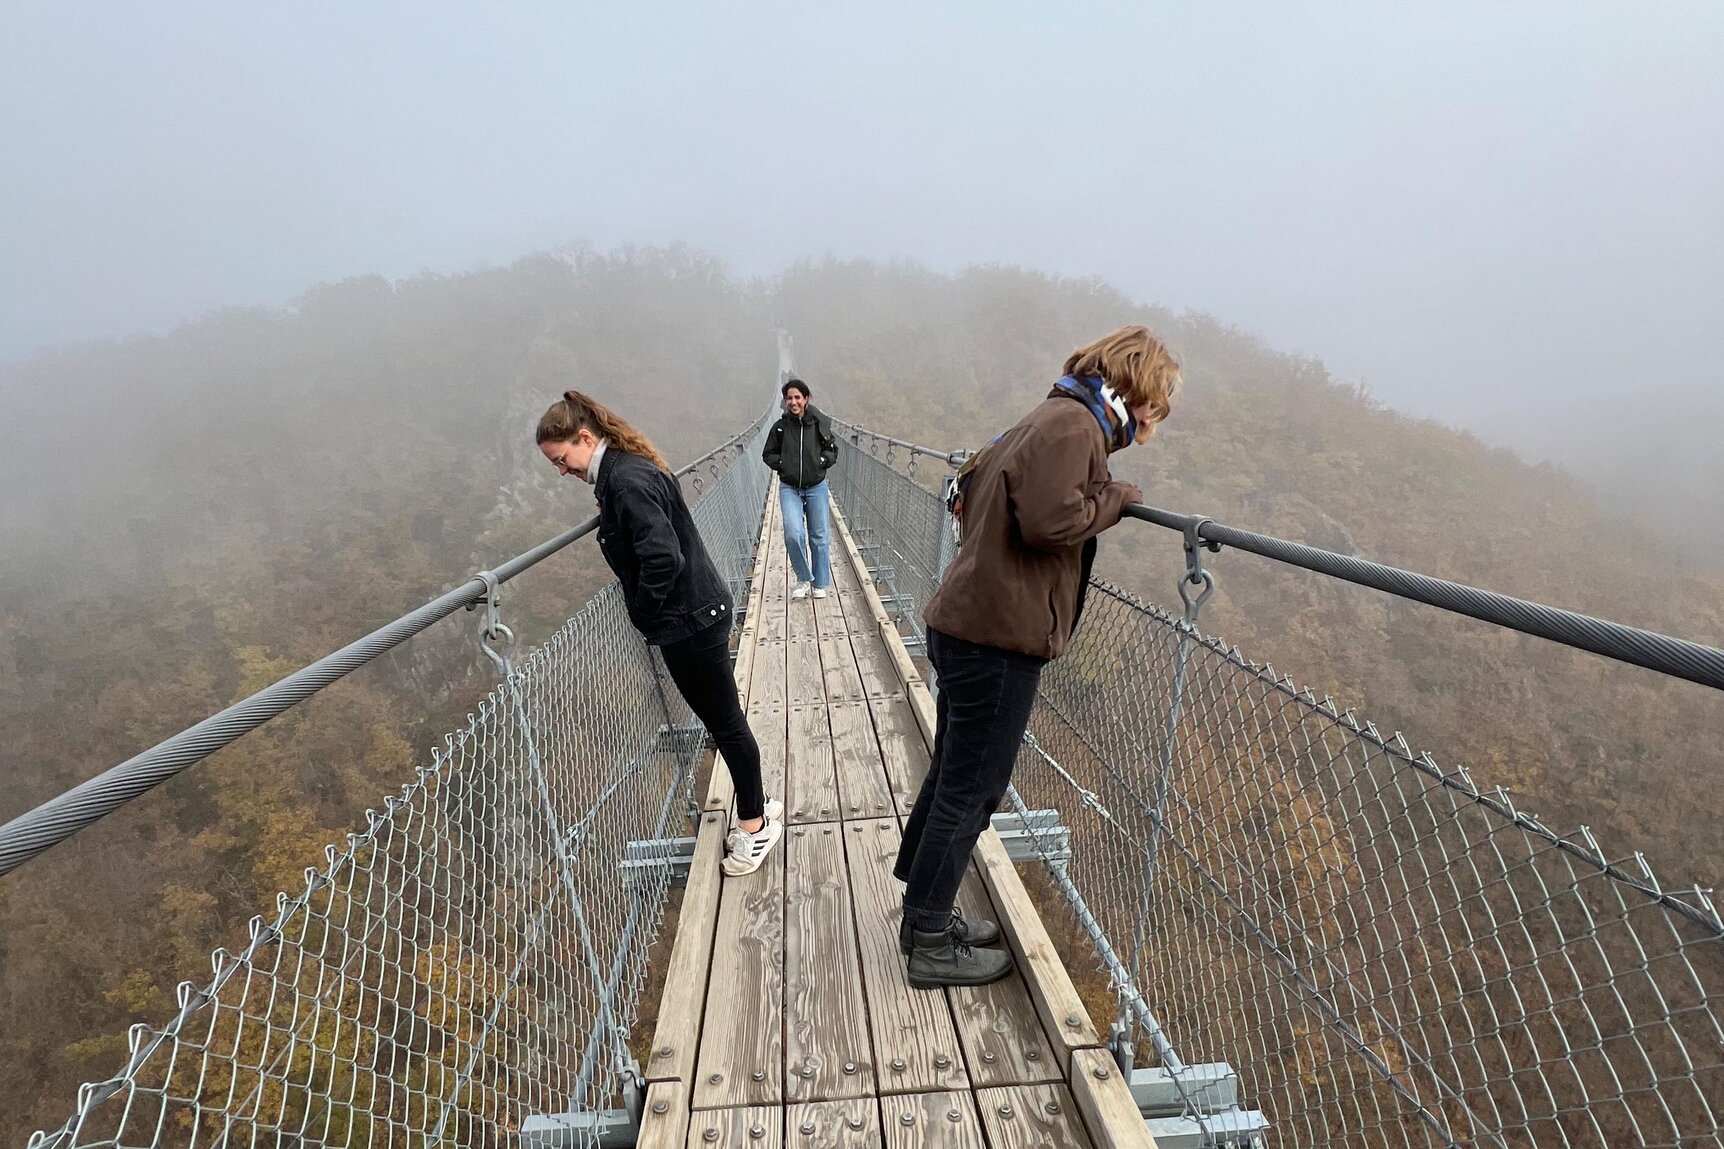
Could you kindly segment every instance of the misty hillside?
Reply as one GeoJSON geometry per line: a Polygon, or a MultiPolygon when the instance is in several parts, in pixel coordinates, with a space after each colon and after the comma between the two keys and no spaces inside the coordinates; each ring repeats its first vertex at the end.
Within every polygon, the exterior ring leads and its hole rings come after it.
{"type": "MultiPolygon", "coordinates": [[[[530,443],[536,414],[567,386],[610,400],[680,463],[749,422],[772,396],[776,327],[790,331],[817,406],[877,429],[939,447],[979,446],[1042,397],[1070,348],[1128,320],[1150,322],[1184,358],[1186,386],[1153,444],[1121,455],[1117,469],[1163,506],[1717,644],[1724,636],[1724,576],[1558,471],[1382,408],[1311,360],[1287,357],[1216,321],[1140,307],[1103,284],[987,267],[950,278],[899,264],[804,263],[772,283],[737,282],[709,259],[678,249],[528,258],[507,269],[404,281],[362,279],[310,291],[290,312],[222,312],[167,336],[69,348],[0,371],[6,443],[0,454],[0,745],[6,746],[0,818],[8,818],[590,513],[589,488],[554,477],[530,443]]],[[[401,778],[490,682],[458,617],[0,883],[0,1139],[62,1119],[77,1082],[110,1072],[124,1054],[127,1024],[169,1012],[174,982],[203,973],[208,958],[401,778]]],[[[1671,882],[1724,876],[1715,694],[1225,551],[1210,561],[1222,584],[1202,626],[1491,784],[1511,785],[1556,828],[1588,822],[1617,854],[1644,849],[1671,882]]],[[[504,605],[530,641],[543,636],[607,578],[596,552],[582,544],[521,581],[504,605]]],[[[1156,601],[1168,601],[1181,565],[1175,535],[1129,522],[1103,539],[1100,574],[1156,601]]]]}

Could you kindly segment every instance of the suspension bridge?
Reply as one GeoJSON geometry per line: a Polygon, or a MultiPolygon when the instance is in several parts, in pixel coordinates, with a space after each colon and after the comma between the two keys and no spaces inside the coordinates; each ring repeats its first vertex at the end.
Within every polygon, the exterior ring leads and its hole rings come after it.
{"type": "Polygon", "coordinates": [[[67,1100],[66,1123],[34,1135],[30,1147],[308,1145],[891,1147],[1724,1145],[1724,924],[1707,890],[1666,887],[1638,854],[1624,862],[1586,832],[1560,834],[1492,792],[1200,630],[1209,550],[1225,545],[1724,689],[1724,652],[1149,507],[1132,517],[1179,532],[1188,562],[1176,615],[1098,581],[1071,653],[1048,669],[1009,795],[960,893],[961,909],[1001,921],[1017,970],[994,986],[921,992],[906,985],[890,866],[933,739],[934,700],[920,667],[920,615],[954,546],[936,483],[962,456],[838,423],[849,447],[835,472],[834,595],[791,599],[772,477],[757,462],[770,414],[680,472],[703,537],[737,597],[734,673],[762,749],[767,788],[787,803],[785,843],[756,874],[727,879],[717,867],[732,799],[727,774],[629,621],[614,583],[531,652],[517,650],[501,588],[594,527],[585,522],[0,828],[2,875],[442,619],[472,608],[499,684],[434,753],[236,941],[180,987],[173,1017],[131,1028],[124,1064],[67,1100]]]}

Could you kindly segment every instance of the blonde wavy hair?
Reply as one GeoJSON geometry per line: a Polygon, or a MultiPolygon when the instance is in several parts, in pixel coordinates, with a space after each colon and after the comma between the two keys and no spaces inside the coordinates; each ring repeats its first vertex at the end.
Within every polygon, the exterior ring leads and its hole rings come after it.
{"type": "Polygon", "coordinates": [[[1064,365],[1065,374],[1071,376],[1100,376],[1132,409],[1147,404],[1153,408],[1155,423],[1165,420],[1170,412],[1172,399],[1180,383],[1179,364],[1171,352],[1146,326],[1129,325],[1071,353],[1064,365]]]}
{"type": "Polygon", "coordinates": [[[569,390],[542,415],[536,428],[536,444],[573,441],[583,429],[591,431],[595,436],[608,440],[611,447],[646,458],[661,470],[670,471],[668,463],[648,439],[625,420],[600,402],[576,390],[569,390]]]}

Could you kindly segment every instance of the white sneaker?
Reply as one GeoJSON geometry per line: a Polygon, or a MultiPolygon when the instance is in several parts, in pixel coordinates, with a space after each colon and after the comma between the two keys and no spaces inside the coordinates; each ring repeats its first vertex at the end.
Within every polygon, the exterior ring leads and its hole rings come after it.
{"type": "Polygon", "coordinates": [[[810,592],[811,588],[810,584],[805,582],[799,582],[792,592],[791,597],[798,600],[807,598],[810,592]]]}
{"type": "Polygon", "coordinates": [[[828,589],[823,587],[817,587],[812,590],[813,597],[817,599],[824,599],[828,597],[828,589]]]}
{"type": "Polygon", "coordinates": [[[737,826],[731,828],[726,840],[726,855],[720,864],[723,873],[728,876],[742,876],[756,871],[782,837],[783,825],[781,821],[768,816],[760,831],[752,834],[737,826]]]}
{"type": "Polygon", "coordinates": [[[781,800],[774,798],[768,798],[764,805],[764,815],[767,820],[783,821],[784,805],[781,800]]]}

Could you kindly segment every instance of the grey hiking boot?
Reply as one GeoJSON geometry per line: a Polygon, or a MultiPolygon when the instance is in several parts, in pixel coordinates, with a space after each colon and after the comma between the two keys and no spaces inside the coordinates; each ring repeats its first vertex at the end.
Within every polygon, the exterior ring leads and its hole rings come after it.
{"type": "MultiPolygon", "coordinates": [[[[1000,940],[1000,929],[995,922],[985,919],[965,920],[954,907],[949,928],[955,939],[971,946],[992,946],[1000,940]]],[[[900,950],[908,957],[913,948],[911,920],[907,916],[900,920],[900,950]]]]}
{"type": "Polygon", "coordinates": [[[918,930],[913,932],[913,947],[908,959],[908,982],[915,988],[935,988],[943,986],[975,986],[995,982],[1012,971],[1013,963],[1009,952],[999,949],[977,948],[956,939],[949,930],[931,933],[918,930]]]}

